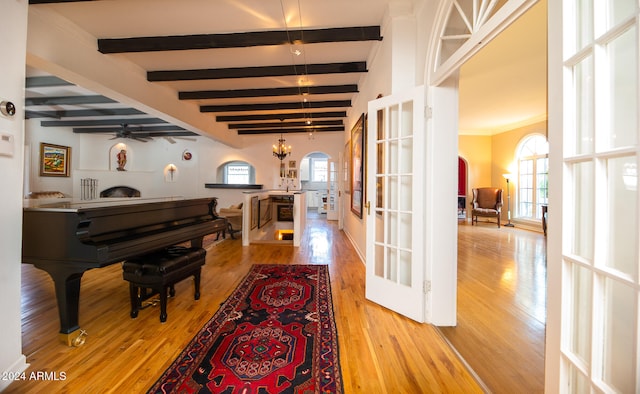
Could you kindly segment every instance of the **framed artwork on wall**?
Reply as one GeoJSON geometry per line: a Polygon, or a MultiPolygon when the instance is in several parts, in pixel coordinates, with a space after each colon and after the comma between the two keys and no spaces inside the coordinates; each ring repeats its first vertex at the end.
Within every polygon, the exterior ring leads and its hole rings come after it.
{"type": "Polygon", "coordinates": [[[350,161],[351,157],[350,152],[351,139],[345,145],[344,149],[343,160],[343,171],[344,175],[343,182],[343,188],[346,194],[351,194],[350,185],[351,180],[350,173],[350,161]]]}
{"type": "Polygon", "coordinates": [[[271,199],[272,198],[269,197],[259,200],[258,205],[259,217],[258,228],[262,228],[271,221],[272,217],[272,208],[271,199]]]}
{"type": "Polygon", "coordinates": [[[252,230],[258,227],[259,221],[259,209],[258,196],[252,196],[251,199],[251,228],[252,230]]]}
{"type": "Polygon", "coordinates": [[[40,176],[65,177],[70,177],[70,172],[71,148],[64,146],[46,143],[40,143],[40,176]]]}
{"type": "Polygon", "coordinates": [[[363,214],[364,193],[365,155],[364,153],[366,129],[365,124],[365,116],[363,113],[354,126],[351,131],[351,211],[361,219],[363,214]]]}

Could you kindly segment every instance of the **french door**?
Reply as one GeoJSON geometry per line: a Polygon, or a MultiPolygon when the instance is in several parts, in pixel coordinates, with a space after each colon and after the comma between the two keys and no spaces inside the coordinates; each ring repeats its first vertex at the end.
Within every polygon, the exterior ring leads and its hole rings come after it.
{"type": "Polygon", "coordinates": [[[416,88],[408,92],[378,99],[369,103],[367,129],[367,191],[365,209],[367,234],[366,259],[366,295],[368,299],[419,322],[425,321],[424,275],[425,271],[424,240],[424,115],[424,88],[416,88]]]}
{"type": "Polygon", "coordinates": [[[327,170],[328,172],[328,183],[327,187],[328,189],[326,211],[327,209],[327,220],[338,220],[338,209],[339,203],[338,199],[339,195],[338,186],[338,161],[329,159],[327,164],[328,164],[327,170]]]}
{"type": "Polygon", "coordinates": [[[562,234],[558,252],[551,248],[550,265],[558,265],[558,285],[549,288],[561,287],[561,310],[553,309],[549,323],[550,332],[560,331],[559,352],[550,347],[547,363],[559,363],[560,377],[557,387],[563,392],[595,393],[603,392],[638,393],[640,389],[640,361],[638,357],[640,344],[640,248],[638,178],[637,170],[640,153],[639,96],[639,51],[640,14],[637,0],[565,0],[557,3],[548,2],[553,15],[562,15],[562,46],[549,53],[551,58],[558,57],[557,67],[562,66],[563,103],[564,109],[557,117],[561,122],[550,119],[550,138],[556,133],[563,138],[549,140],[562,146],[551,169],[562,178],[556,183],[562,190],[562,196],[549,202],[561,207],[554,215],[563,215],[551,224],[549,235],[562,234]]]}

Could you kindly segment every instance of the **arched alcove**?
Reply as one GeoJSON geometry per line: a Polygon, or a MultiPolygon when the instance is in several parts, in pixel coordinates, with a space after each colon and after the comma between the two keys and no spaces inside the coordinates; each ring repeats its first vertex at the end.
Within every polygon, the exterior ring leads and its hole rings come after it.
{"type": "Polygon", "coordinates": [[[130,147],[126,143],[119,142],[111,147],[109,151],[109,169],[112,171],[125,171],[130,170],[133,166],[133,161],[134,153],[130,147]]]}
{"type": "Polygon", "coordinates": [[[240,160],[233,160],[221,164],[216,170],[216,178],[219,184],[242,184],[247,185],[255,183],[255,168],[250,163],[240,160]]]}

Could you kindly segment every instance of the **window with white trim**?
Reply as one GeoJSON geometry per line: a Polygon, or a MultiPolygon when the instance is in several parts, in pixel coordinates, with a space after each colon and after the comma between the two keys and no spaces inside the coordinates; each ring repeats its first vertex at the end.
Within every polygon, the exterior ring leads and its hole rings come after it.
{"type": "Polygon", "coordinates": [[[233,161],[224,164],[221,168],[220,174],[222,178],[222,183],[227,184],[251,184],[255,183],[255,171],[252,165],[243,161],[233,161]]]}
{"type": "Polygon", "coordinates": [[[523,219],[542,220],[542,205],[548,204],[548,143],[544,136],[536,134],[526,137],[520,145],[517,152],[518,166],[518,181],[517,185],[518,189],[517,195],[518,201],[517,217],[523,219]]]}
{"type": "Polygon", "coordinates": [[[311,171],[312,182],[326,182],[327,180],[328,160],[325,158],[312,158],[310,160],[312,165],[311,166],[312,170],[311,171]]]}

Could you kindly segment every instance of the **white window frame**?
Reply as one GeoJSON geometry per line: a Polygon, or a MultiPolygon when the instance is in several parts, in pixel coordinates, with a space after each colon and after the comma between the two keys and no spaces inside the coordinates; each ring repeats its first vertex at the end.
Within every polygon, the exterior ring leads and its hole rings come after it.
{"type": "MultiPolygon", "coordinates": [[[[541,174],[537,169],[538,159],[546,159],[547,163],[547,194],[548,192],[548,143],[545,136],[538,134],[531,134],[522,139],[518,147],[516,156],[518,161],[517,188],[516,197],[518,202],[516,208],[516,218],[523,220],[540,221],[542,220],[541,204],[546,204],[549,200],[542,202],[538,201],[539,190],[538,185],[538,175],[541,174]],[[532,196],[531,201],[526,201],[522,191],[522,162],[532,160],[532,196]],[[537,150],[532,154],[523,157],[523,151],[529,143],[536,143],[535,139],[540,139],[545,140],[546,148],[541,151],[537,150]],[[531,216],[524,214],[522,206],[525,202],[530,203],[533,207],[531,216]]],[[[536,144],[535,148],[539,148],[536,144]]]]}
{"type": "Polygon", "coordinates": [[[328,158],[324,157],[326,158],[310,158],[310,176],[311,182],[327,182],[328,170],[328,158]],[[316,164],[318,162],[325,162],[324,166],[325,170],[323,174],[321,174],[325,176],[318,178],[316,175],[317,171],[316,164]]]}
{"type": "Polygon", "coordinates": [[[255,171],[254,167],[250,164],[243,161],[237,160],[235,161],[227,162],[221,166],[222,183],[227,184],[251,184],[255,183],[255,171]],[[228,172],[230,167],[246,167],[248,170],[248,174],[246,178],[246,182],[230,181],[230,176],[228,172]]]}

